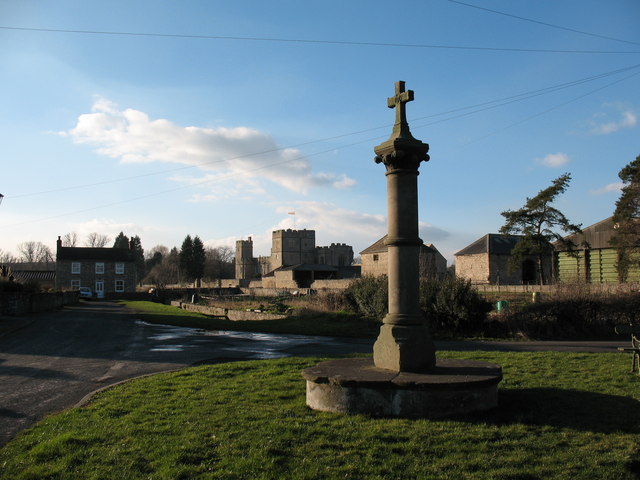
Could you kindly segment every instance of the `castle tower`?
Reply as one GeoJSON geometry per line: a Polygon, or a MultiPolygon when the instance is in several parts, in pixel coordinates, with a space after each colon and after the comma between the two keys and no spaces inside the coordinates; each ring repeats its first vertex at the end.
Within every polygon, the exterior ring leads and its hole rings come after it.
{"type": "Polygon", "coordinates": [[[315,230],[294,230],[289,229],[273,231],[272,236],[271,265],[272,270],[284,266],[288,266],[302,264],[311,264],[315,263],[315,230]]]}
{"type": "Polygon", "coordinates": [[[253,278],[256,274],[255,263],[253,256],[253,245],[252,238],[248,236],[248,240],[240,240],[236,241],[235,268],[235,279],[244,280],[253,278]]]}

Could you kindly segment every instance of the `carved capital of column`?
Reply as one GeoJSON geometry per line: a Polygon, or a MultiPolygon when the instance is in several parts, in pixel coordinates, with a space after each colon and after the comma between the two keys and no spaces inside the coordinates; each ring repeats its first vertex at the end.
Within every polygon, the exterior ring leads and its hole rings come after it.
{"type": "Polygon", "coordinates": [[[404,142],[397,140],[392,140],[383,143],[375,148],[374,151],[376,153],[375,162],[384,164],[387,170],[387,174],[392,173],[396,173],[399,171],[408,171],[417,173],[420,163],[429,160],[428,150],[430,146],[419,141],[406,142],[407,144],[403,145],[404,142]]]}

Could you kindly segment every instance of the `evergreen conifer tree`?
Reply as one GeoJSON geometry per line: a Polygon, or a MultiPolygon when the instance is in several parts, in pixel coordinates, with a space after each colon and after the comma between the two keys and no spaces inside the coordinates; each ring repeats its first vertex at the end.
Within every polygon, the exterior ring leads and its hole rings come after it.
{"type": "Polygon", "coordinates": [[[129,248],[129,238],[121,231],[115,239],[114,243],[113,248],[129,248]]]}
{"type": "Polygon", "coordinates": [[[627,165],[617,174],[623,183],[621,194],[617,202],[613,217],[615,233],[610,242],[617,251],[617,261],[616,266],[620,283],[626,281],[631,267],[640,265],[640,155],[627,165]]]}
{"type": "Polygon", "coordinates": [[[547,275],[544,271],[544,258],[553,254],[553,248],[552,241],[559,241],[567,251],[572,251],[576,246],[572,240],[565,240],[559,230],[565,234],[581,233],[581,225],[572,224],[563,213],[551,205],[557,196],[565,192],[568,187],[571,177],[568,172],[553,180],[552,185],[542,190],[534,198],[527,198],[525,205],[516,211],[508,210],[501,213],[507,221],[500,229],[501,234],[518,234],[523,236],[512,250],[509,262],[510,268],[514,269],[519,267],[525,255],[535,255],[537,259],[537,274],[541,285],[544,283],[547,275]]]}

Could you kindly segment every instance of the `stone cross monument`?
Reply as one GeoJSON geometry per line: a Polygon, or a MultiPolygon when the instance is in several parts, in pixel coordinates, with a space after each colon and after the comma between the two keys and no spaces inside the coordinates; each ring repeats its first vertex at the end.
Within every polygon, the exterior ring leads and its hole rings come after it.
{"type": "Polygon", "coordinates": [[[493,408],[498,404],[498,384],[502,378],[501,366],[487,362],[452,359],[436,359],[435,350],[420,308],[419,299],[419,249],[422,243],[418,233],[418,202],[417,179],[420,162],[428,160],[428,145],[412,137],[406,118],[406,103],[413,100],[413,91],[405,91],[404,81],[395,83],[395,95],[387,100],[388,107],[396,109],[396,121],[389,139],[375,148],[376,162],[386,166],[388,213],[388,269],[389,309],[373,349],[373,358],[345,358],[326,361],[304,370],[302,374],[306,381],[307,405],[313,409],[325,411],[411,418],[435,418],[493,408]]]}
{"type": "Polygon", "coordinates": [[[420,162],[429,160],[428,152],[429,146],[412,136],[406,118],[406,103],[415,99],[413,90],[405,91],[405,82],[401,81],[395,83],[395,96],[388,98],[388,108],[396,108],[396,119],[390,138],[374,148],[376,163],[382,163],[386,166],[388,217],[388,234],[385,243],[388,247],[388,298],[389,308],[373,350],[374,363],[376,367],[401,372],[425,372],[436,364],[435,350],[419,305],[419,251],[422,244],[418,230],[418,196],[417,179],[420,162]]]}

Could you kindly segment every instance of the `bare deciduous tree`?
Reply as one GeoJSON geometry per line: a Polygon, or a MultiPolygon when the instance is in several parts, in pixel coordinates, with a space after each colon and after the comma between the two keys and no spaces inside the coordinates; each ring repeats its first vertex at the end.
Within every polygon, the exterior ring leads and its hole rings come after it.
{"type": "Polygon", "coordinates": [[[209,279],[233,278],[235,273],[234,268],[234,250],[228,246],[214,247],[207,248],[205,252],[205,269],[204,276],[209,279]]]}
{"type": "Polygon", "coordinates": [[[106,235],[100,234],[96,232],[93,232],[88,235],[84,245],[88,247],[101,248],[105,247],[110,241],[110,237],[106,235]]]}
{"type": "MultiPolygon", "coordinates": [[[[143,282],[151,284],[163,289],[166,285],[179,283],[179,253],[176,247],[161,257],[161,261],[153,266],[143,282]]],[[[160,251],[165,251],[163,247],[160,251]]],[[[156,253],[160,253],[157,250],[156,253]]]]}
{"type": "Polygon", "coordinates": [[[65,247],[76,247],[78,242],[78,234],[75,232],[70,232],[65,234],[62,238],[62,246],[65,247]]]}
{"type": "Polygon", "coordinates": [[[17,246],[18,251],[20,255],[19,260],[25,262],[44,262],[49,263],[53,262],[53,255],[51,249],[41,242],[29,241],[22,243],[17,246]]]}
{"type": "Polygon", "coordinates": [[[145,259],[150,259],[158,256],[162,258],[166,257],[169,253],[169,248],[164,245],[156,245],[150,249],[145,251],[145,259]]]}
{"type": "Polygon", "coordinates": [[[17,261],[17,259],[14,255],[9,252],[5,252],[0,249],[0,264],[13,263],[17,261]]]}

